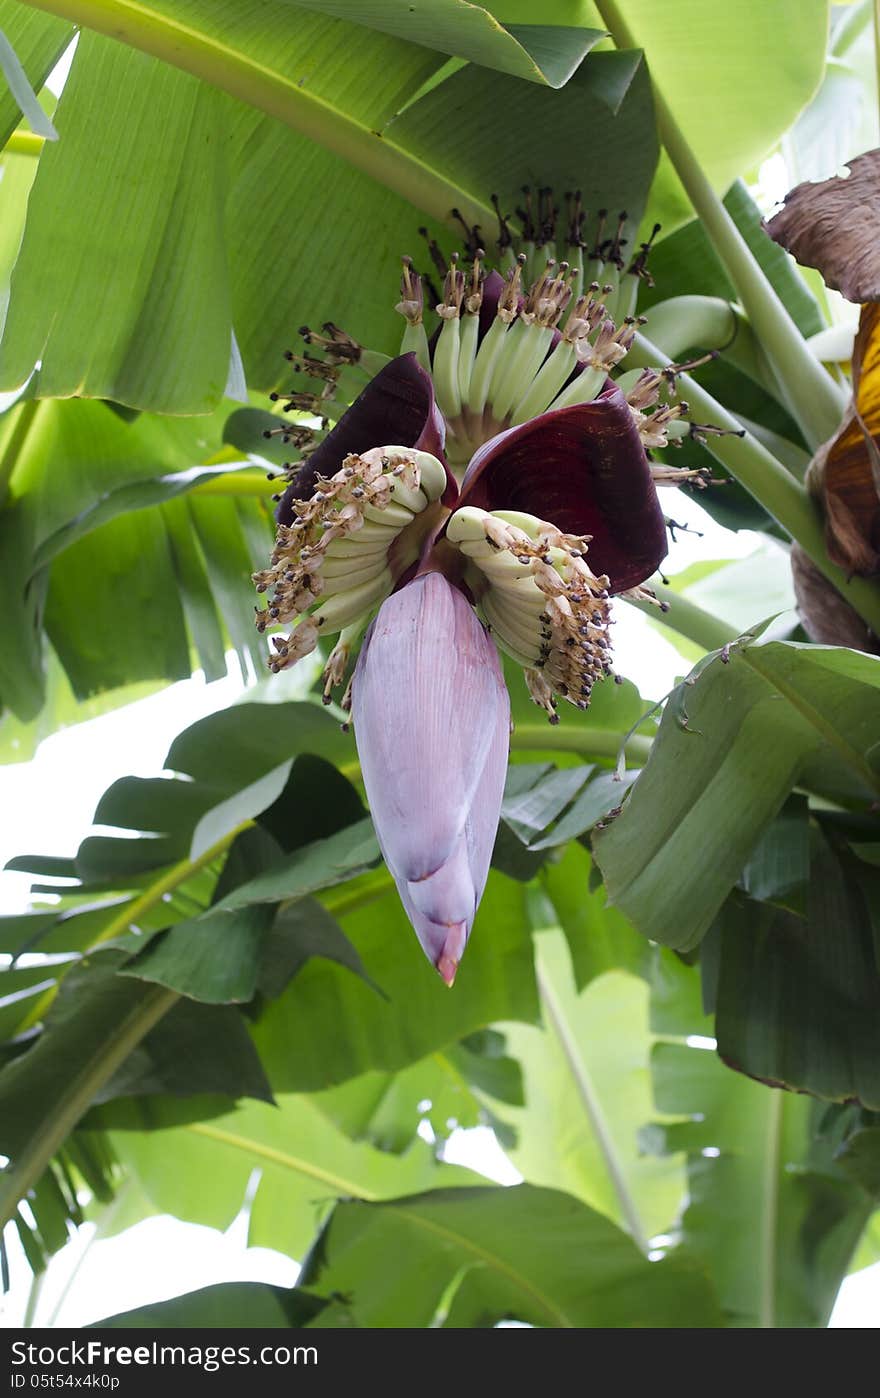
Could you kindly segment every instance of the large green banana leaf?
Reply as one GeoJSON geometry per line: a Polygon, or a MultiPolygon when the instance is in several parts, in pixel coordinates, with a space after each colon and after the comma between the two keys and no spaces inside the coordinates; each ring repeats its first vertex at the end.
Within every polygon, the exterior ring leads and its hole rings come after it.
{"type": "Polygon", "coordinates": [[[552,1328],[628,1326],[636,1313],[644,1324],[662,1327],[679,1325],[683,1315],[693,1329],[719,1324],[718,1306],[705,1276],[684,1257],[649,1263],[623,1231],[570,1195],[525,1184],[509,1188],[441,1190],[383,1205],[341,1204],[336,1207],[303,1272],[302,1283],[326,1296],[336,1292],[340,1299],[316,1320],[317,1327],[357,1324],[371,1326],[487,1326],[509,1318],[552,1328]],[[373,1263],[377,1250],[397,1262],[377,1278],[373,1263]]]}
{"type": "Polygon", "coordinates": [[[454,206],[492,231],[492,192],[511,207],[523,182],[551,183],[561,190],[581,186],[588,201],[641,212],[656,159],[648,82],[639,60],[607,53],[587,62],[561,92],[468,65],[413,100],[444,59],[433,50],[284,4],[215,6],[192,0],[185,6],[157,6],[155,32],[168,35],[168,58],[185,56],[188,44],[174,42],[181,26],[196,36],[198,52],[227,59],[248,76],[243,85],[199,61],[190,74],[98,36],[83,34],[56,117],[61,140],[41,156],[0,350],[0,385],[19,385],[42,358],[41,392],[51,397],[82,393],[166,412],[205,412],[217,403],[226,382],[234,326],[251,386],[266,389],[276,382],[291,334],[302,322],[345,319],[351,333],[384,350],[395,340],[396,258],[421,244],[417,229],[426,219],[446,220],[454,206]],[[560,137],[563,130],[591,130],[599,157],[560,137]],[[122,104],[130,115],[122,128],[113,115],[122,104]],[[233,94],[222,98],[201,76],[233,94]],[[60,233],[56,210],[68,211],[60,233]]]}
{"type": "Polygon", "coordinates": [[[637,1134],[653,1114],[649,1065],[652,1041],[648,1031],[649,988],[643,980],[617,971],[602,975],[579,994],[575,991],[567,952],[560,932],[550,930],[539,933],[535,955],[543,1026],[502,1025],[509,1050],[523,1065],[525,1102],[521,1109],[498,1106],[498,1115],[515,1130],[515,1143],[507,1148],[512,1161],[529,1182],[566,1190],[625,1227],[644,1249],[652,1236],[670,1231],[683,1195],[682,1161],[671,1157],[661,1161],[638,1153],[637,1134]]]}
{"type": "Polygon", "coordinates": [[[684,951],[695,947],[705,933],[767,825],[796,784],[804,782],[829,800],[868,810],[880,789],[876,750],[880,734],[880,659],[841,648],[774,642],[762,645],[748,636],[743,643],[703,661],[675,693],[665,711],[650,762],[619,817],[598,835],[594,847],[611,898],[646,936],[684,951]]]}

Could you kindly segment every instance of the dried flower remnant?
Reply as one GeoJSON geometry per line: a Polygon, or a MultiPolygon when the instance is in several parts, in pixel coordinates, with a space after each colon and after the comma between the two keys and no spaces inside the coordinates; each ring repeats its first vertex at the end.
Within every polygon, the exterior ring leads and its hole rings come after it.
{"type": "Polygon", "coordinates": [[[269,666],[277,672],[313,650],[323,627],[328,634],[342,630],[382,602],[392,588],[396,577],[418,559],[421,536],[415,520],[440,499],[447,485],[444,467],[429,453],[398,447],[385,447],[347,456],[331,478],[316,476],[313,493],[306,500],[294,500],[290,524],[279,524],[276,545],[268,568],[254,575],[258,592],[272,591],[271,606],[257,612],[257,628],[299,622],[288,636],[272,639],[275,651],[269,666]]]}

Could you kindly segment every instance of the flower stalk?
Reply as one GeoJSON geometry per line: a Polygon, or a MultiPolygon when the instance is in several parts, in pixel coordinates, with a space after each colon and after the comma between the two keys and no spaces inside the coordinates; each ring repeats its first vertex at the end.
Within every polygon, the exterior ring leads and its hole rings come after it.
{"type": "MultiPolygon", "coordinates": [[[[817,505],[800,482],[752,434],[734,435],[710,436],[705,443],[707,449],[797,541],[816,566],[866,622],[876,634],[880,634],[880,589],[872,580],[856,577],[849,577],[830,560],[826,551],[823,520],[817,505]]],[[[681,374],[680,389],[695,416],[707,418],[722,427],[736,428],[738,422],[688,374],[681,374]]],[[[663,364],[667,357],[642,334],[637,334],[632,358],[651,365],[663,364]]]]}
{"type": "MultiPolygon", "coordinates": [[[[814,356],[707,178],[684,137],[664,97],[655,82],[654,97],[657,124],[663,146],[734,285],[748,317],[788,399],[789,406],[807,441],[814,449],[835,432],[846,403],[842,389],[814,356]]],[[[639,47],[621,12],[618,0],[596,0],[598,11],[619,49],[639,47]]]]}

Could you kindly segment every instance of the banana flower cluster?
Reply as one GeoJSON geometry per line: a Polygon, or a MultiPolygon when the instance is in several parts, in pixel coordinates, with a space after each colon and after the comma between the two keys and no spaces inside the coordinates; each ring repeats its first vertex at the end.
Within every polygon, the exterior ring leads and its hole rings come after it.
{"type": "MultiPolygon", "coordinates": [[[[545,250],[516,256],[503,247],[506,274],[485,271],[483,250],[472,247],[468,265],[446,264],[433,334],[423,324],[424,281],[405,258],[398,309],[406,321],[401,355],[383,365],[328,433],[289,468],[289,484],[280,499],[276,545],[269,566],[254,577],[269,603],[256,614],[259,628],[273,628],[271,669],[291,666],[327,636],[338,636],[324,669],[325,699],[345,681],[358,645],[361,649],[342,705],[351,712],[363,777],[383,854],[424,951],[451,986],[485,885],[501,809],[509,746],[510,706],[498,650],[523,667],[530,696],[556,722],[559,699],[586,709],[594,683],[610,673],[610,597],[651,595],[641,587],[666,554],[666,527],[653,479],[696,474],[653,467],[645,449],[684,431],[684,405],[672,402],[675,378],[646,369],[617,382],[610,376],[635,338],[634,301],[647,249],[625,270],[618,235],[597,245],[591,262],[573,241],[571,260],[558,263],[545,250]]],[[[304,336],[322,355],[302,361],[322,384],[321,402],[331,397],[339,370],[360,358],[360,348],[332,324],[304,336]]],[[[305,396],[291,390],[286,409],[302,408],[305,396]]],[[[298,428],[287,422],[280,431],[296,442],[298,428]]]]}

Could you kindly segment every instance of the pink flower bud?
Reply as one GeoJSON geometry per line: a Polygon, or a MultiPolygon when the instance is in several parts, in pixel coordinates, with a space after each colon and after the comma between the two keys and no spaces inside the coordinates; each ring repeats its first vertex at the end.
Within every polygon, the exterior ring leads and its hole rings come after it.
{"type": "Polygon", "coordinates": [[[507,767],[510,726],[509,700],[495,646],[462,592],[437,572],[418,576],[383,604],[363,646],[353,680],[352,712],[361,767],[380,846],[423,949],[448,985],[452,985],[485,884],[496,834],[507,767]]]}

